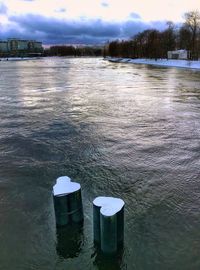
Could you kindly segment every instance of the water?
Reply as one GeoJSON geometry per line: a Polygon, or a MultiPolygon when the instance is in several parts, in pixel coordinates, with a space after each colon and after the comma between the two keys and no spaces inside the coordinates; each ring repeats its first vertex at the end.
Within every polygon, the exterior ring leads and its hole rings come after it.
{"type": "Polygon", "coordinates": [[[198,71],[170,68],[160,68],[138,65],[116,64],[93,58],[73,59],[52,58],[33,61],[9,62],[0,63],[0,245],[0,269],[5,270],[49,270],[53,269],[86,270],[92,269],[111,270],[125,269],[136,270],[152,270],[174,269],[179,270],[200,269],[200,140],[200,75],[198,71]],[[125,245],[123,250],[113,258],[108,258],[98,253],[93,245],[92,228],[92,200],[99,195],[111,195],[120,197],[126,201],[125,220],[125,245]],[[85,221],[83,227],[62,229],[56,233],[51,192],[56,178],[61,175],[67,175],[81,183],[84,203],[85,221]]]}

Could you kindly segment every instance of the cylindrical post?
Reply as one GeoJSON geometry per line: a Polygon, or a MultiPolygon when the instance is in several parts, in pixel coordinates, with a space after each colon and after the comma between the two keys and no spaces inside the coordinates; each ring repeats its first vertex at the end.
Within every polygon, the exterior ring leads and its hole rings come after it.
{"type": "Polygon", "coordinates": [[[69,194],[68,197],[69,211],[69,215],[71,215],[71,221],[77,223],[81,222],[83,219],[83,213],[82,200],[81,191],[80,189],[74,192],[69,194]]]}
{"type": "Polygon", "coordinates": [[[56,221],[56,224],[59,226],[67,225],[69,222],[69,218],[68,211],[69,213],[68,201],[68,197],[66,196],[53,196],[54,205],[56,221]]]}
{"type": "Polygon", "coordinates": [[[120,211],[116,214],[117,216],[117,238],[118,248],[123,246],[124,240],[124,206],[123,206],[120,211]]]}
{"type": "Polygon", "coordinates": [[[57,179],[56,184],[53,188],[54,210],[55,208],[56,224],[57,226],[61,226],[69,224],[70,222],[74,222],[77,223],[82,221],[83,219],[83,211],[82,204],[81,191],[81,187],[79,183],[71,182],[70,178],[66,176],[62,176],[57,179]]]}
{"type": "Polygon", "coordinates": [[[117,252],[118,247],[117,244],[117,215],[109,216],[105,216],[101,214],[100,217],[101,236],[101,250],[105,253],[113,253],[117,252]]]}
{"type": "Polygon", "coordinates": [[[102,252],[107,253],[114,253],[123,245],[124,233],[124,201],[118,198],[108,197],[97,197],[93,202],[93,219],[94,241],[100,245],[102,252]]]}
{"type": "Polygon", "coordinates": [[[100,227],[100,211],[101,207],[96,205],[93,202],[93,232],[94,242],[98,244],[100,244],[101,240],[100,227]]]}

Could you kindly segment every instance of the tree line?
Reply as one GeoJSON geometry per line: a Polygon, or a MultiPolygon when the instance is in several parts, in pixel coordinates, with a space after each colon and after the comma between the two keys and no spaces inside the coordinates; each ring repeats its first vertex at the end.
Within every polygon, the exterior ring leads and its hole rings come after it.
{"type": "Polygon", "coordinates": [[[72,56],[76,57],[85,56],[101,56],[102,54],[102,49],[98,47],[85,46],[81,47],[75,47],[71,45],[67,46],[68,45],[55,45],[57,46],[52,46],[44,51],[44,56],[72,56]]]}
{"type": "Polygon", "coordinates": [[[155,29],[149,29],[139,33],[129,40],[123,41],[116,40],[111,42],[105,47],[103,52],[104,56],[118,57],[135,58],[151,58],[155,59],[162,58],[167,58],[167,51],[172,51],[178,49],[184,49],[190,52],[189,58],[193,60],[197,60],[200,56],[200,13],[197,11],[186,12],[184,16],[185,22],[177,29],[173,22],[167,22],[167,28],[163,31],[159,31],[155,29]]]}

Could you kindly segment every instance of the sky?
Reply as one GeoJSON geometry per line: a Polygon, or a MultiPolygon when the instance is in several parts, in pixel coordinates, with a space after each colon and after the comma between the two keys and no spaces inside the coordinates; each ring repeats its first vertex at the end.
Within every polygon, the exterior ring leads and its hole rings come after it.
{"type": "Polygon", "coordinates": [[[118,39],[126,39],[132,37],[137,33],[150,28],[154,28],[161,30],[166,29],[166,21],[172,21],[177,24],[184,21],[183,17],[184,13],[192,10],[196,10],[200,11],[200,0],[106,0],[0,0],[0,39],[6,39],[10,37],[14,37],[26,39],[35,39],[41,41],[45,44],[103,44],[111,40],[118,39]]]}

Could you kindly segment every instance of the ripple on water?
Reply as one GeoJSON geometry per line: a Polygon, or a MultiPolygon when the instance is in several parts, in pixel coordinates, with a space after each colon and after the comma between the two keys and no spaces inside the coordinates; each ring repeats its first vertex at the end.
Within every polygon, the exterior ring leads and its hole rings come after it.
{"type": "Polygon", "coordinates": [[[0,63],[1,80],[0,85],[0,112],[1,116],[0,127],[0,234],[1,250],[0,259],[3,269],[94,269],[163,269],[195,270],[200,268],[199,251],[200,247],[199,212],[200,206],[199,183],[200,167],[200,110],[200,84],[199,73],[186,70],[111,63],[94,58],[68,59],[52,58],[35,61],[8,63],[0,63]],[[125,247],[114,259],[105,257],[98,253],[93,245],[92,232],[92,200],[99,195],[121,197],[125,202],[125,247]],[[56,178],[61,175],[68,175],[82,184],[85,219],[84,227],[70,230],[70,235],[62,231],[56,234],[51,191],[56,178]]]}

